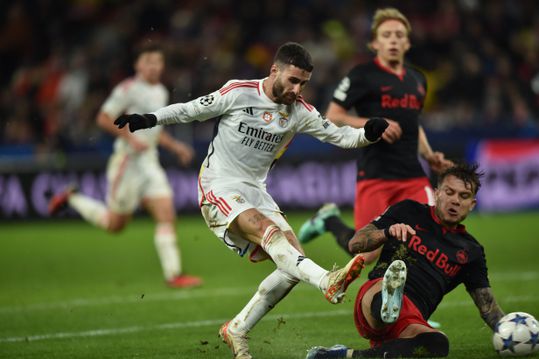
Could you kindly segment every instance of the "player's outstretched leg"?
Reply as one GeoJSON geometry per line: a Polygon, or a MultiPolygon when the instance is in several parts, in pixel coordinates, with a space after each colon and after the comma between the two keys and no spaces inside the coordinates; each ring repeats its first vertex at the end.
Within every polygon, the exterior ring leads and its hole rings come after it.
{"type": "Polygon", "coordinates": [[[219,331],[219,335],[223,341],[223,342],[227,344],[232,351],[234,359],[253,359],[249,352],[248,341],[247,337],[244,333],[243,335],[237,334],[231,332],[229,326],[230,320],[222,325],[219,331]]]}
{"type": "Polygon", "coordinates": [[[325,224],[325,219],[326,219],[332,216],[340,216],[340,211],[335,203],[327,203],[320,208],[313,217],[304,223],[301,227],[298,233],[298,238],[301,243],[306,243],[314,239],[326,231],[325,224]]]}
{"type": "Polygon", "coordinates": [[[66,208],[68,204],[69,197],[78,190],[76,185],[69,185],[65,190],[53,196],[50,200],[48,204],[48,213],[52,216],[58,214],[62,210],[66,208]]]}
{"type": "Polygon", "coordinates": [[[400,313],[404,287],[406,280],[407,271],[405,263],[401,260],[395,260],[390,264],[385,273],[382,282],[382,304],[380,312],[382,321],[389,324],[395,322],[398,318],[400,313]]]}
{"type": "Polygon", "coordinates": [[[328,283],[325,293],[326,299],[333,304],[341,303],[344,298],[346,290],[351,283],[357,278],[358,278],[364,266],[364,258],[360,255],[356,255],[343,269],[335,269],[327,273],[328,283]]]}
{"type": "Polygon", "coordinates": [[[346,358],[347,353],[348,349],[345,345],[338,344],[329,348],[318,346],[313,347],[309,350],[307,354],[306,359],[315,359],[346,358]]]}

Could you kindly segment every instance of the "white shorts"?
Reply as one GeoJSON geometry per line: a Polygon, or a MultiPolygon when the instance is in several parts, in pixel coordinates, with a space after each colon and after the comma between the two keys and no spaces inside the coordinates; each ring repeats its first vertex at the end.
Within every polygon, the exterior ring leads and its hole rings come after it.
{"type": "Polygon", "coordinates": [[[128,154],[113,154],[109,160],[107,170],[107,179],[108,183],[107,198],[108,207],[112,212],[120,214],[131,214],[136,210],[143,198],[153,198],[172,197],[173,194],[164,170],[159,163],[157,156],[135,156],[128,154]]]}
{"type": "Polygon", "coordinates": [[[239,236],[229,232],[228,228],[238,215],[248,209],[255,208],[271,220],[283,231],[292,230],[283,215],[280,209],[273,199],[261,185],[234,179],[211,179],[207,176],[199,175],[198,198],[202,214],[208,227],[227,247],[243,257],[246,253],[250,253],[249,259],[255,262],[268,258],[264,251],[257,245],[239,236]]]}

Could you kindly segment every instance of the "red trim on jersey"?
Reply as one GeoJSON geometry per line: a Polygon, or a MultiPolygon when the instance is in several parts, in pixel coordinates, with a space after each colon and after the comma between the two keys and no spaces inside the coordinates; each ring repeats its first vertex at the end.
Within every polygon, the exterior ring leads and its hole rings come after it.
{"type": "Polygon", "coordinates": [[[230,207],[226,203],[225,201],[226,208],[222,203],[219,201],[223,199],[220,196],[220,199],[217,199],[212,190],[207,193],[207,197],[206,197],[210,203],[218,207],[219,210],[226,216],[228,216],[230,214],[230,210],[229,212],[230,207]],[[228,208],[227,210],[227,206],[229,209],[228,208]]]}
{"type": "Polygon", "coordinates": [[[257,81],[249,81],[247,82],[234,82],[227,86],[220,89],[219,91],[221,95],[223,95],[229,92],[234,89],[239,88],[245,87],[246,88],[256,88],[259,94],[260,94],[260,90],[257,81]]]}
{"type": "Polygon", "coordinates": [[[206,196],[203,189],[201,182],[201,180],[200,176],[199,176],[197,181],[202,194],[201,199],[199,203],[199,207],[202,207],[203,203],[203,202],[206,198],[206,196]]]}
{"type": "Polygon", "coordinates": [[[113,180],[111,188],[111,198],[114,198],[115,196],[116,191],[120,181],[123,176],[124,175],[127,164],[129,157],[128,155],[125,155],[121,162],[119,171],[118,172],[113,180]]]}
{"type": "Polygon", "coordinates": [[[315,107],[308,103],[307,103],[302,96],[298,96],[296,100],[296,101],[301,103],[309,112],[312,112],[314,108],[315,107]]]}
{"type": "Polygon", "coordinates": [[[378,67],[384,71],[394,75],[397,76],[402,82],[406,73],[406,69],[403,65],[402,69],[402,73],[400,74],[396,73],[395,71],[390,68],[383,65],[380,61],[378,57],[375,57],[374,62],[378,67]]]}
{"type": "Polygon", "coordinates": [[[462,233],[466,233],[466,229],[464,225],[462,224],[458,224],[456,228],[450,228],[443,226],[440,219],[438,217],[435,212],[434,206],[430,206],[429,208],[432,219],[438,224],[442,226],[443,233],[447,232],[462,233]]]}

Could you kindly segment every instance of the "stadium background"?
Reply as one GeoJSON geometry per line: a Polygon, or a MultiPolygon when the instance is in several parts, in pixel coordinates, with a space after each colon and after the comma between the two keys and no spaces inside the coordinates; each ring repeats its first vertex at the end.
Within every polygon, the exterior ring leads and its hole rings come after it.
{"type": "MultiPolygon", "coordinates": [[[[207,1],[20,1],[0,2],[0,346],[0,358],[118,358],[122,357],[203,358],[229,357],[229,352],[215,337],[218,325],[242,307],[272,264],[250,265],[222,248],[203,223],[196,207],[196,174],[214,127],[211,122],[167,127],[178,138],[191,142],[197,151],[196,162],[183,170],[164,152],[162,158],[176,193],[175,202],[180,214],[178,232],[186,269],[205,278],[204,288],[174,293],[163,286],[151,239],[154,224],[142,215],[123,233],[115,237],[95,229],[68,211],[60,221],[47,218],[47,195],[76,180],[84,192],[102,199],[105,188],[103,173],[113,140],[97,128],[94,120],[100,105],[115,84],[132,73],[133,48],[147,42],[161,42],[168,53],[164,82],[171,92],[171,102],[185,101],[217,89],[228,80],[266,77],[274,50],[289,39],[303,43],[313,54],[316,70],[304,96],[323,113],[339,80],[354,63],[371,57],[366,47],[373,12],[378,6],[396,6],[411,19],[413,30],[409,60],[429,76],[428,98],[422,120],[433,148],[444,152],[453,159],[479,160],[487,175],[479,196],[480,208],[466,224],[485,246],[495,293],[505,311],[523,310],[539,316],[539,272],[535,263],[539,245],[539,8],[534,0],[487,0],[351,1],[337,0],[207,1]]],[[[288,214],[295,229],[322,203],[335,200],[345,209],[344,216],[350,222],[354,183],[354,154],[299,135],[270,176],[269,189],[288,214]]],[[[339,342],[364,348],[368,343],[357,338],[350,316],[354,294],[340,308],[328,307],[311,287],[301,285],[255,329],[252,351],[264,358],[303,357],[306,349],[315,344],[331,345],[339,342]]],[[[451,358],[492,358],[489,334],[464,290],[459,289],[448,297],[435,316],[451,339],[451,358]]],[[[307,246],[308,255],[327,268],[347,258],[328,237],[307,246]]]]}

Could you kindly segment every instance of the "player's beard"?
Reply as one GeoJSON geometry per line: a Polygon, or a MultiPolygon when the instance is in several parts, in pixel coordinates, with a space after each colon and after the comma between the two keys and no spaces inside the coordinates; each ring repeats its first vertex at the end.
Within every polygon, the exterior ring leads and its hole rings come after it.
{"type": "Polygon", "coordinates": [[[296,95],[292,92],[285,93],[284,85],[283,85],[279,78],[277,78],[274,83],[272,87],[272,94],[275,98],[275,102],[281,104],[289,105],[293,104],[296,100],[296,95]]]}

